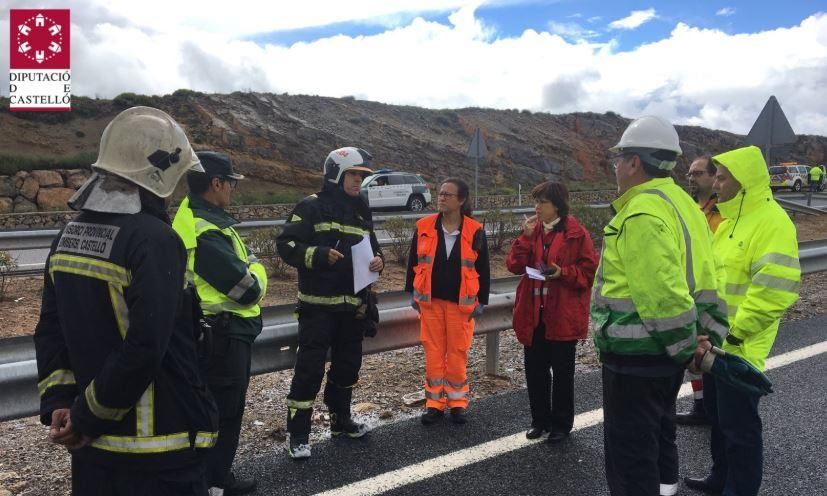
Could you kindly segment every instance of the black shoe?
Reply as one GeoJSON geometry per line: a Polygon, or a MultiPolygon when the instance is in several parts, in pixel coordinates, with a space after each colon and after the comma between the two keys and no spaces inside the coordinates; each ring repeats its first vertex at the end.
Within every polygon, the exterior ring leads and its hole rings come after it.
{"type": "Polygon", "coordinates": [[[463,407],[455,407],[451,409],[451,419],[453,423],[458,424],[465,424],[467,421],[467,409],[463,407]]]}
{"type": "Polygon", "coordinates": [[[710,475],[702,478],[698,478],[684,477],[684,483],[688,488],[708,494],[713,495],[721,495],[723,490],[723,484],[716,483],[715,481],[711,480],[710,475]]]}
{"type": "Polygon", "coordinates": [[[343,435],[352,438],[359,438],[367,434],[369,430],[365,424],[354,422],[351,417],[343,417],[331,412],[331,437],[337,437],[343,435]]]}
{"type": "Polygon", "coordinates": [[[247,494],[256,490],[257,486],[257,482],[254,478],[244,479],[237,479],[234,474],[230,473],[228,477],[223,484],[224,488],[224,496],[231,496],[247,494]]]}
{"type": "Polygon", "coordinates": [[[677,413],[675,417],[675,422],[680,425],[709,425],[710,423],[708,418],[704,410],[702,400],[695,400],[692,409],[688,412],[677,413]]]}
{"type": "Polygon", "coordinates": [[[428,407],[426,411],[421,417],[422,424],[427,425],[431,425],[435,423],[440,420],[444,416],[444,411],[440,409],[428,407]]]}
{"type": "Polygon", "coordinates": [[[548,432],[548,429],[541,427],[532,427],[526,432],[526,439],[536,439],[542,437],[543,433],[548,432]]]}
{"type": "Polygon", "coordinates": [[[546,442],[550,444],[557,444],[562,442],[569,437],[569,433],[562,431],[552,431],[547,438],[546,442]]]}

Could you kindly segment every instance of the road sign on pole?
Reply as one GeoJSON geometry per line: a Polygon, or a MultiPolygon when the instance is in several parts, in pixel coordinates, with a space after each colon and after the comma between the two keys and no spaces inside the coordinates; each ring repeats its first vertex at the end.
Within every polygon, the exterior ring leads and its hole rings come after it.
{"type": "Polygon", "coordinates": [[[771,157],[771,148],[776,145],[782,145],[796,142],[797,138],[788,121],[775,96],[771,96],[765,105],[758,118],[753,125],[746,139],[746,143],[755,145],[762,148],[768,166],[773,165],[770,163],[771,157]]]}
{"type": "Polygon", "coordinates": [[[475,164],[474,196],[475,209],[478,207],[478,186],[479,164],[480,161],[485,159],[487,150],[485,142],[481,134],[480,128],[476,128],[475,132],[469,147],[468,154],[469,157],[474,158],[475,164]]]}

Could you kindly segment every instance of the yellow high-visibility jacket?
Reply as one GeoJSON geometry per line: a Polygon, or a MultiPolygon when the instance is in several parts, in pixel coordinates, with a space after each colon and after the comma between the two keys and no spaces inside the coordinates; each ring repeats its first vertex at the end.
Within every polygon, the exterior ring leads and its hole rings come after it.
{"type": "Polygon", "coordinates": [[[725,220],[719,225],[714,238],[714,251],[725,267],[727,283],[724,297],[727,302],[730,332],[724,347],[726,351],[744,358],[762,370],[776,336],[781,316],[797,299],[800,286],[800,271],[796,230],[788,215],[775,201],[770,190],[770,176],[760,149],[752,145],[712,157],[716,165],[726,167],[742,187],[735,198],[716,204],[725,220]]]}
{"type": "Polygon", "coordinates": [[[722,294],[724,282],[723,272],[712,253],[712,236],[704,216],[690,196],[677,186],[671,178],[653,179],[631,188],[612,204],[616,214],[604,230],[604,244],[592,294],[591,317],[597,328],[593,334],[602,363],[621,367],[627,366],[672,367],[690,360],[696,345],[697,334],[708,335],[713,343],[720,344],[728,331],[722,294]]]}

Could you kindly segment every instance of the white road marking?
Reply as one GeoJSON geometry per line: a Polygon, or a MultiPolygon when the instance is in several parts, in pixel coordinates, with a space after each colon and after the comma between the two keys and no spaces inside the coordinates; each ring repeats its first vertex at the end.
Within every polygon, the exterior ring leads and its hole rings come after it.
{"type": "MultiPolygon", "coordinates": [[[[514,434],[437,457],[320,493],[316,496],[372,496],[449,472],[456,469],[493,458],[544,441],[542,440],[526,440],[524,432],[514,434]]],[[[788,365],[827,352],[827,340],[810,346],[769,358],[766,362],[766,370],[770,370],[788,365]]],[[[604,411],[600,408],[579,414],[575,417],[573,431],[580,430],[602,423],[604,411]]],[[[692,395],[691,385],[687,383],[680,388],[679,398],[692,395]]]]}

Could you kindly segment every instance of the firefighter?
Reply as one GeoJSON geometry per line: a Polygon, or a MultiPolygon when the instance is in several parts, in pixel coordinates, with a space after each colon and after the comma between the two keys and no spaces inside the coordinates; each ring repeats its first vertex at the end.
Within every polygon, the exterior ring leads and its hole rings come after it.
{"type": "MultiPolygon", "coordinates": [[[[721,214],[717,208],[717,196],[712,187],[717,169],[709,155],[702,155],[691,163],[687,176],[689,183],[689,189],[692,196],[705,216],[710,229],[714,233],[722,220],[721,214]]],[[[703,384],[701,375],[687,372],[693,392],[693,405],[691,411],[678,413],[675,418],[676,423],[683,425],[708,425],[708,421],[703,404],[703,384]]]]}
{"type": "Polygon", "coordinates": [[[324,402],[330,411],[331,435],[358,438],[367,434],[366,425],[352,421],[351,412],[352,388],[356,385],[361,365],[363,336],[375,334],[378,313],[374,294],[367,288],[354,293],[353,261],[350,254],[350,247],[368,238],[375,256],[368,267],[372,272],[381,272],[384,266],[383,256],[374,232],[371,212],[359,193],[364,176],[371,174],[371,155],[361,148],[345,147],[330,152],[324,163],[324,183],[321,191],[304,199],[297,204],[277,240],[278,253],[288,264],[298,269],[299,288],[297,309],[299,330],[297,355],[293,378],[287,399],[289,443],[288,454],[293,459],[305,459],[311,456],[309,438],[314,400],[319,390],[323,377],[327,352],[331,352],[331,362],[324,391],[324,402]]]}
{"type": "Polygon", "coordinates": [[[487,242],[483,226],[471,217],[469,187],[464,181],[454,178],[444,180],[438,194],[437,206],[439,213],[422,218],[416,224],[408,259],[406,290],[412,293],[412,305],[420,314],[420,336],[425,352],[425,385],[426,409],[421,418],[422,424],[431,425],[441,419],[447,406],[453,423],[464,424],[467,420],[467,412],[469,387],[467,379],[467,354],[472,342],[476,317],[482,316],[484,305],[488,305],[490,274],[487,242]]]}
{"type": "Polygon", "coordinates": [[[201,376],[196,341],[200,328],[195,328],[197,304],[185,286],[186,252],[180,239],[171,228],[164,200],[172,193],[180,177],[189,169],[202,170],[182,128],[167,114],[154,108],[134,107],[121,112],[104,130],[93,175],[68,202],[79,213],[57,236],[47,257],[41,313],[34,335],[38,368],[41,422],[50,426],[50,440],[68,447],[72,456],[72,490],[75,495],[207,494],[202,452],[216,444],[217,410],[201,376]]]}
{"type": "Polygon", "coordinates": [[[245,176],[234,173],[229,156],[221,153],[206,151],[196,153],[205,172],[188,172],[189,194],[180,205],[172,225],[182,239],[187,250],[187,280],[194,285],[212,334],[208,360],[207,381],[219,409],[219,435],[216,445],[207,456],[207,480],[212,496],[245,494],[254,491],[257,485],[255,479],[237,479],[231,470],[238,444],[250,375],[252,344],[263,328],[259,303],[266,293],[267,277],[265,268],[248,248],[233,227],[238,221],[227,213],[233,188],[245,176]]]}
{"type": "MultiPolygon", "coordinates": [[[[724,218],[715,235],[713,248],[723,264],[726,274],[726,291],[724,295],[729,313],[729,332],[722,348],[729,354],[745,359],[759,370],[763,370],[777,333],[781,317],[797,298],[800,285],[800,270],[796,230],[787,213],[775,201],[769,186],[769,174],[761,150],[753,145],[711,157],[718,167],[714,186],[719,198],[718,206],[724,218]]],[[[688,487],[706,492],[740,496],[758,494],[762,479],[763,451],[762,422],[758,411],[759,395],[745,393],[717,377],[704,374],[705,406],[712,425],[711,443],[712,467],[708,475],[702,478],[684,478],[688,487]]]]}
{"type": "Polygon", "coordinates": [[[697,335],[709,336],[713,344],[720,345],[727,331],[725,307],[718,294],[723,292],[723,273],[717,269],[712,252],[712,236],[704,216],[691,197],[675,184],[670,175],[681,152],[678,135],[673,126],[657,117],[645,116],[632,122],[611,151],[615,153],[614,166],[620,197],[612,203],[615,215],[604,229],[604,246],[593,289],[591,316],[595,324],[594,339],[602,364],[604,426],[604,448],[607,479],[611,495],[675,495],[678,489],[678,466],[674,417],[675,405],[684,370],[698,350],[697,335]]]}

